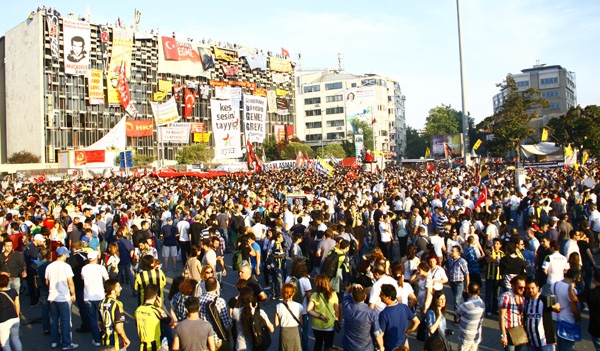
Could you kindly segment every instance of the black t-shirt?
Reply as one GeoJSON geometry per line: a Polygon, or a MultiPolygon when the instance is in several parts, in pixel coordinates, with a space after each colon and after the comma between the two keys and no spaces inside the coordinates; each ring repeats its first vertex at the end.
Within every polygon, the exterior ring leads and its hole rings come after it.
{"type": "MultiPolygon", "coordinates": [[[[578,295],[580,301],[587,303],[588,305],[590,315],[589,317],[590,321],[596,321],[600,320],[600,287],[595,287],[594,289],[588,290],[583,292],[582,294],[578,295]]],[[[596,338],[600,337],[600,323],[589,323],[588,330],[591,336],[596,338]]]]}
{"type": "Polygon", "coordinates": [[[587,241],[583,240],[578,240],[577,243],[580,252],[580,256],[583,262],[590,262],[591,264],[592,260],[589,257],[586,252],[589,249],[591,249],[590,245],[587,241]]]}
{"type": "Polygon", "coordinates": [[[15,309],[14,302],[18,295],[17,291],[13,289],[6,290],[1,290],[0,297],[0,324],[10,319],[16,318],[18,317],[15,309]],[[10,296],[12,303],[10,300],[6,295],[10,296]]]}
{"type": "Polygon", "coordinates": [[[249,287],[252,289],[257,300],[258,301],[260,301],[260,297],[259,296],[263,291],[258,281],[253,277],[251,277],[247,282],[247,287],[249,287]]]}

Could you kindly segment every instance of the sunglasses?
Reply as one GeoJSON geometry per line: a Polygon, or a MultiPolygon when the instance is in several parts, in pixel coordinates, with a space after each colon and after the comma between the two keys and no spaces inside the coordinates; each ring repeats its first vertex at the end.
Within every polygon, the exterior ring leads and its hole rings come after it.
{"type": "Polygon", "coordinates": [[[212,271],[207,271],[204,273],[208,274],[212,274],[214,272],[212,271]]]}

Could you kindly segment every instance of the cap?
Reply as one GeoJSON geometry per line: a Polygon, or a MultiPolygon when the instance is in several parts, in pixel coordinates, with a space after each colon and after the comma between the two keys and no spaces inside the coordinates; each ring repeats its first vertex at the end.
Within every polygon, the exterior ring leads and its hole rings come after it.
{"type": "Polygon", "coordinates": [[[72,252],[65,248],[67,247],[61,246],[56,251],[57,256],[61,256],[66,254],[68,255],[72,252]]]}
{"type": "Polygon", "coordinates": [[[36,234],[33,239],[35,241],[40,241],[45,242],[45,240],[44,236],[40,234],[36,234]]]}
{"type": "Polygon", "coordinates": [[[82,242],[88,242],[89,244],[90,238],[86,236],[82,236],[81,239],[82,242]]]}
{"type": "Polygon", "coordinates": [[[99,256],[99,252],[95,250],[91,251],[87,254],[88,261],[89,260],[94,260],[98,258],[99,256]]]}

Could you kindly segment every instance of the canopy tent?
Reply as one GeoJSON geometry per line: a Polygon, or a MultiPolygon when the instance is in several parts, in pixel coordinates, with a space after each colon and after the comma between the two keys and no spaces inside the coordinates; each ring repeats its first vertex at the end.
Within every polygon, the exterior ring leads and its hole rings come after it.
{"type": "Polygon", "coordinates": [[[562,146],[557,146],[552,142],[541,142],[536,144],[521,145],[521,152],[527,157],[535,156],[536,160],[541,162],[548,161],[564,161],[568,165],[573,165],[577,160],[577,150],[573,151],[572,155],[566,156],[567,153],[565,148],[562,146]]]}

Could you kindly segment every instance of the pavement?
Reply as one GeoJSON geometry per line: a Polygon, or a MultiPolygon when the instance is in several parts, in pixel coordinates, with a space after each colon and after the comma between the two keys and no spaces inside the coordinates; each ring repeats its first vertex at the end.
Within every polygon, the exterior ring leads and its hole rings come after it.
{"type": "MultiPolygon", "coordinates": [[[[51,350],[51,339],[49,335],[44,335],[41,323],[41,307],[29,307],[29,297],[24,295],[21,298],[21,319],[20,338],[23,345],[23,350],[32,351],[51,350]]],[[[120,299],[123,302],[127,318],[125,325],[125,331],[132,343],[128,350],[139,350],[139,344],[133,314],[137,306],[137,298],[133,296],[130,288],[127,284],[123,289],[120,299]]],[[[479,350],[501,350],[499,329],[497,316],[484,317],[483,328],[483,339],[480,345],[479,350]]],[[[91,333],[80,334],[74,331],[81,325],[78,309],[74,305],[72,314],[73,336],[73,342],[80,345],[79,350],[95,350],[100,349],[92,345],[91,333]]],[[[223,277],[223,296],[226,301],[237,295],[235,284],[237,280],[237,273],[229,268],[227,276],[223,277]]],[[[583,340],[575,345],[574,350],[579,351],[586,350],[593,351],[594,347],[587,331],[589,320],[589,312],[582,312],[583,340]]],[[[459,332],[459,327],[452,324],[453,318],[452,303],[449,304],[446,316],[448,328],[454,330],[454,335],[448,338],[453,350],[457,350],[457,336],[459,332]]],[[[279,301],[270,300],[261,303],[261,307],[266,311],[272,323],[276,305],[279,301]]],[[[182,263],[178,261],[178,272],[166,272],[167,278],[166,295],[174,276],[182,273],[182,263]]],[[[420,351],[424,342],[416,341],[416,332],[409,337],[409,344],[411,349],[420,351]]],[[[278,350],[279,333],[276,329],[272,336],[272,344],[269,350],[278,350]]],[[[334,345],[341,348],[343,330],[335,335],[334,345]]],[[[448,284],[444,290],[448,297],[448,301],[452,301],[452,293],[448,284]]],[[[314,340],[311,333],[309,343],[310,350],[312,350],[314,340]]],[[[227,254],[225,260],[226,264],[231,262],[231,254],[227,254]]],[[[259,275],[258,280],[263,284],[263,278],[259,275]]]]}

